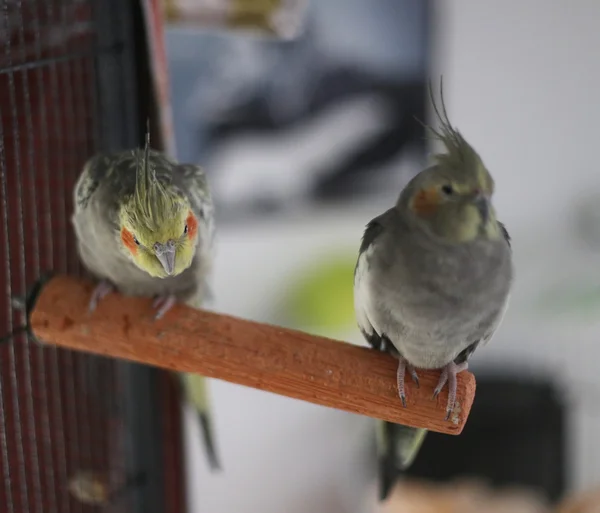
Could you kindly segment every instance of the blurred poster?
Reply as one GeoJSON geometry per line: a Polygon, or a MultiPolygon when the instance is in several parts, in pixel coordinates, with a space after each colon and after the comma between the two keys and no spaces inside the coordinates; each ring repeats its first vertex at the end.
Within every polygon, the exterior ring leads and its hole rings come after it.
{"type": "Polygon", "coordinates": [[[211,29],[238,30],[260,35],[286,39],[296,38],[303,28],[308,0],[162,0],[165,17],[169,23],[198,28],[211,29]]]}
{"type": "Polygon", "coordinates": [[[430,2],[419,0],[320,0],[307,3],[303,30],[292,40],[249,37],[240,32],[204,29],[191,25],[168,25],[167,42],[172,81],[177,148],[179,159],[200,163],[205,167],[211,181],[221,220],[294,208],[316,202],[347,201],[400,189],[425,161],[425,133],[418,120],[426,120],[429,41],[431,32],[429,20],[430,2]]]}

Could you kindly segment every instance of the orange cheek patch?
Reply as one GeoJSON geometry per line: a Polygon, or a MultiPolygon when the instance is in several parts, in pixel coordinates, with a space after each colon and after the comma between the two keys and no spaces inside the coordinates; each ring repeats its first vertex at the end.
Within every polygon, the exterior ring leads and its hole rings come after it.
{"type": "Polygon", "coordinates": [[[134,256],[137,252],[138,248],[135,242],[133,235],[128,229],[122,228],[121,233],[121,239],[123,243],[130,251],[134,256]]]}
{"type": "Polygon", "coordinates": [[[198,227],[198,223],[196,217],[190,212],[186,220],[186,222],[188,229],[188,237],[191,239],[195,238],[197,234],[198,227]]]}
{"type": "Polygon", "coordinates": [[[411,203],[411,208],[418,216],[425,217],[431,215],[437,210],[440,198],[437,188],[432,188],[428,189],[423,189],[417,192],[414,196],[411,203]]]}

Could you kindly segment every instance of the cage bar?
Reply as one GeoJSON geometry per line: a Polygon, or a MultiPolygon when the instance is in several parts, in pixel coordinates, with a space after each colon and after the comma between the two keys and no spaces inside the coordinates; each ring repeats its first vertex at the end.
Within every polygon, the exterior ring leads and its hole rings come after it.
{"type": "MultiPolygon", "coordinates": [[[[139,0],[0,0],[0,262],[0,282],[4,288],[0,300],[0,333],[8,332],[23,322],[23,315],[16,306],[43,271],[52,270],[81,276],[70,219],[73,185],[85,161],[98,151],[115,151],[141,144],[143,137],[143,125],[152,108],[148,85],[148,54],[139,0]]],[[[168,374],[140,365],[53,347],[39,347],[20,333],[11,344],[0,345],[0,511],[8,513],[63,513],[92,511],[93,505],[82,503],[68,488],[77,475],[90,471],[111,490],[117,490],[140,472],[145,476],[109,506],[113,512],[176,513],[184,512],[178,400],[168,374]],[[174,477],[167,484],[165,472],[174,477]]]]}

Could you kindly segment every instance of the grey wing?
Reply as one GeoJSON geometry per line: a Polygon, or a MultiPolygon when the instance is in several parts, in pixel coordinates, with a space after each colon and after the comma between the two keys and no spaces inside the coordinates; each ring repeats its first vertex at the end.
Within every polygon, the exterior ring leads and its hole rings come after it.
{"type": "Polygon", "coordinates": [[[79,177],[74,190],[74,204],[77,209],[85,209],[90,199],[99,186],[100,181],[98,175],[97,168],[102,165],[104,165],[104,160],[102,156],[98,155],[98,156],[93,157],[87,161],[79,177]]]}
{"type": "Polygon", "coordinates": [[[376,244],[384,230],[383,218],[388,212],[370,221],[367,226],[363,235],[356,266],[354,274],[354,306],[357,322],[360,330],[364,337],[371,347],[381,350],[386,350],[391,344],[386,343],[387,341],[382,338],[380,332],[375,325],[373,312],[374,302],[372,295],[373,289],[371,285],[371,276],[370,267],[372,264],[371,259],[373,254],[376,249],[376,244]]]}
{"type": "Polygon", "coordinates": [[[510,249],[511,247],[511,238],[504,224],[498,221],[498,223],[500,227],[503,234],[503,236],[507,243],[510,249]]]}
{"type": "Polygon", "coordinates": [[[489,327],[482,338],[481,343],[482,346],[486,345],[493,337],[493,336],[500,325],[508,308],[510,296],[508,295],[505,300],[500,309],[496,313],[489,327]]]}
{"type": "MultiPolygon", "coordinates": [[[[483,337],[480,340],[473,343],[457,356],[454,363],[460,363],[467,360],[473,353],[477,347],[486,345],[492,338],[502,321],[508,308],[510,298],[510,294],[508,294],[501,307],[497,310],[488,318],[484,324],[488,324],[487,328],[485,328],[483,337]]],[[[504,237],[510,249],[511,247],[511,238],[504,224],[500,222],[498,222],[504,237]]]]}
{"type": "Polygon", "coordinates": [[[112,155],[104,154],[99,154],[89,159],[85,164],[74,189],[74,196],[75,206],[77,210],[85,209],[94,194],[100,185],[108,179],[112,178],[111,183],[119,183],[119,180],[114,179],[120,170],[119,167],[122,163],[131,160],[132,151],[112,155]]]}
{"type": "Polygon", "coordinates": [[[212,218],[213,210],[213,203],[209,185],[205,174],[203,170],[200,166],[189,164],[179,164],[176,168],[175,173],[178,179],[178,185],[182,187],[185,193],[188,197],[196,214],[205,219],[212,218]]]}
{"type": "Polygon", "coordinates": [[[173,175],[176,186],[180,187],[189,200],[192,208],[199,221],[199,245],[195,260],[196,278],[201,284],[198,288],[198,295],[194,301],[204,304],[213,299],[214,295],[208,279],[212,269],[212,261],[214,257],[214,210],[211,192],[205,173],[200,166],[189,164],[178,164],[175,169],[173,175]]]}
{"type": "Polygon", "coordinates": [[[492,338],[497,329],[500,325],[508,307],[508,302],[509,298],[507,297],[501,308],[493,313],[483,324],[489,324],[489,326],[484,329],[484,333],[480,340],[477,340],[471,344],[457,355],[457,356],[453,361],[457,364],[464,363],[470,358],[477,348],[485,346],[492,338]]]}
{"type": "MultiPolygon", "coordinates": [[[[483,335],[480,340],[477,340],[464,349],[453,361],[457,364],[465,362],[469,359],[478,347],[486,345],[493,337],[497,329],[500,325],[508,308],[509,300],[509,295],[508,295],[500,308],[492,312],[480,325],[483,331],[483,335]]],[[[511,248],[511,238],[504,224],[498,221],[501,230],[504,238],[507,243],[509,248],[511,248]]]]}
{"type": "MultiPolygon", "coordinates": [[[[493,317],[489,327],[486,331],[481,341],[481,345],[487,344],[492,338],[497,329],[501,324],[506,312],[508,308],[510,298],[510,294],[508,294],[505,299],[501,307],[497,311],[495,317],[493,317]]],[[[498,222],[502,231],[504,238],[512,252],[511,239],[509,234],[504,224],[500,222],[498,222]]]]}

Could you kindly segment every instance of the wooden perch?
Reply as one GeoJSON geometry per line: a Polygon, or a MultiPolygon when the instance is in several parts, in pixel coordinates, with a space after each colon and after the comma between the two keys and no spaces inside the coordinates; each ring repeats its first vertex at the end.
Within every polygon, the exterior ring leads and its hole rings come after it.
{"type": "Polygon", "coordinates": [[[420,389],[407,379],[407,408],[403,408],[397,393],[396,376],[397,363],[393,357],[376,351],[296,331],[177,305],[158,321],[154,321],[150,299],[126,297],[114,292],[102,300],[94,313],[90,314],[87,309],[93,286],[91,282],[59,275],[50,279],[42,288],[30,314],[31,331],[40,341],[63,347],[137,362],[176,371],[191,372],[350,412],[438,432],[457,435],[462,431],[474,399],[475,379],[471,373],[463,372],[458,375],[457,408],[449,421],[444,421],[447,390],[443,391],[435,401],[431,398],[439,376],[439,371],[419,371],[420,389]]]}

